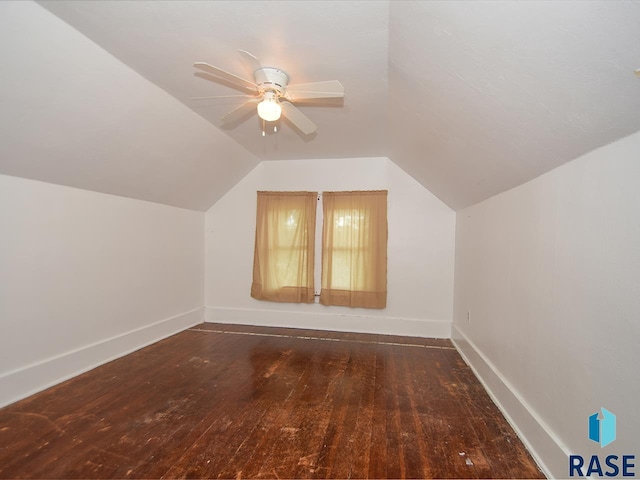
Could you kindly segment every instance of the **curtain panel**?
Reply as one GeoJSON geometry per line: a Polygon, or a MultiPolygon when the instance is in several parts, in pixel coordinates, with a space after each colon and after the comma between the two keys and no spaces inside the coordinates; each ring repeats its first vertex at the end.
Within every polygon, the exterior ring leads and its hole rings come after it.
{"type": "Polygon", "coordinates": [[[352,192],[323,192],[323,207],[322,284],[320,304],[372,308],[385,308],[387,293],[387,241],[388,237],[387,214],[387,191],[354,191],[352,192]]]}
{"type": "Polygon", "coordinates": [[[256,299],[279,302],[314,303],[314,249],[317,197],[317,192],[261,192],[257,193],[257,208],[253,274],[253,280],[251,288],[251,296],[256,299]]]}

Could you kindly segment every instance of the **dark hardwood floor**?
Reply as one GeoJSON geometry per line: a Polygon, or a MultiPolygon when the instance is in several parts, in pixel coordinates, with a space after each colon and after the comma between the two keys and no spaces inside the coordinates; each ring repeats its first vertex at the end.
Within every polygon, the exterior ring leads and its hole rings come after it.
{"type": "Polygon", "coordinates": [[[0,410],[0,478],[456,478],[544,478],[525,448],[449,341],[427,339],[209,324],[204,323],[0,410]]]}

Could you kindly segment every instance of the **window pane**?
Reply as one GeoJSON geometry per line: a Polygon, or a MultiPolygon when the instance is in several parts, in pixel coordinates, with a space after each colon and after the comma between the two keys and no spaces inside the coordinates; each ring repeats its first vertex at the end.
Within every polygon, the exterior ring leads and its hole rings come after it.
{"type": "Polygon", "coordinates": [[[323,263],[321,303],[326,304],[358,306],[369,306],[382,309],[386,304],[386,257],[387,235],[386,205],[387,192],[324,192],[323,263]]]}
{"type": "Polygon", "coordinates": [[[254,256],[254,268],[251,294],[255,299],[285,302],[313,302],[313,263],[315,228],[316,192],[258,192],[258,204],[256,222],[256,242],[254,256]]]}

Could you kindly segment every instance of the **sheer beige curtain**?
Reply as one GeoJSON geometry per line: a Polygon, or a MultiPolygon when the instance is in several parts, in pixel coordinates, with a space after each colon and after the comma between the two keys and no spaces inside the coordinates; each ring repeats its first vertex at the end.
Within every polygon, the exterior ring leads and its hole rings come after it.
{"type": "Polygon", "coordinates": [[[385,308],[387,292],[387,191],[356,191],[352,192],[323,192],[323,211],[324,217],[322,253],[322,288],[320,298],[321,304],[373,308],[385,308]]]}
{"type": "Polygon", "coordinates": [[[317,196],[317,192],[258,192],[253,274],[253,281],[251,289],[251,296],[256,299],[283,302],[314,303],[314,248],[317,196]]]}

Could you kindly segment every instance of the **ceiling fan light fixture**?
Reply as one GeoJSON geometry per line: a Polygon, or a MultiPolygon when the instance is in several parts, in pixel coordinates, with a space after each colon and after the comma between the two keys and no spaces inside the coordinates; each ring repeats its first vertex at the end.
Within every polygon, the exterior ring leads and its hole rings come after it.
{"type": "MultiPolygon", "coordinates": [[[[204,62],[195,62],[193,66],[199,70],[195,75],[201,78],[235,88],[243,92],[239,97],[248,97],[246,101],[220,118],[222,124],[229,126],[237,125],[249,115],[257,112],[263,123],[263,136],[266,135],[264,122],[275,122],[282,116],[303,135],[310,135],[317,131],[317,126],[301,111],[293,104],[299,101],[315,99],[344,99],[344,88],[340,82],[335,80],[289,85],[289,77],[286,72],[274,67],[263,67],[258,59],[253,55],[243,50],[238,50],[248,62],[253,72],[253,81],[246,79],[204,62]]],[[[203,97],[200,98],[229,98],[229,95],[203,97]]],[[[272,124],[275,134],[276,125],[272,124]]]]}
{"type": "Polygon", "coordinates": [[[282,113],[282,109],[277,99],[276,95],[272,92],[265,92],[264,98],[257,106],[258,115],[262,119],[266,121],[275,121],[279,119],[282,113]]]}

